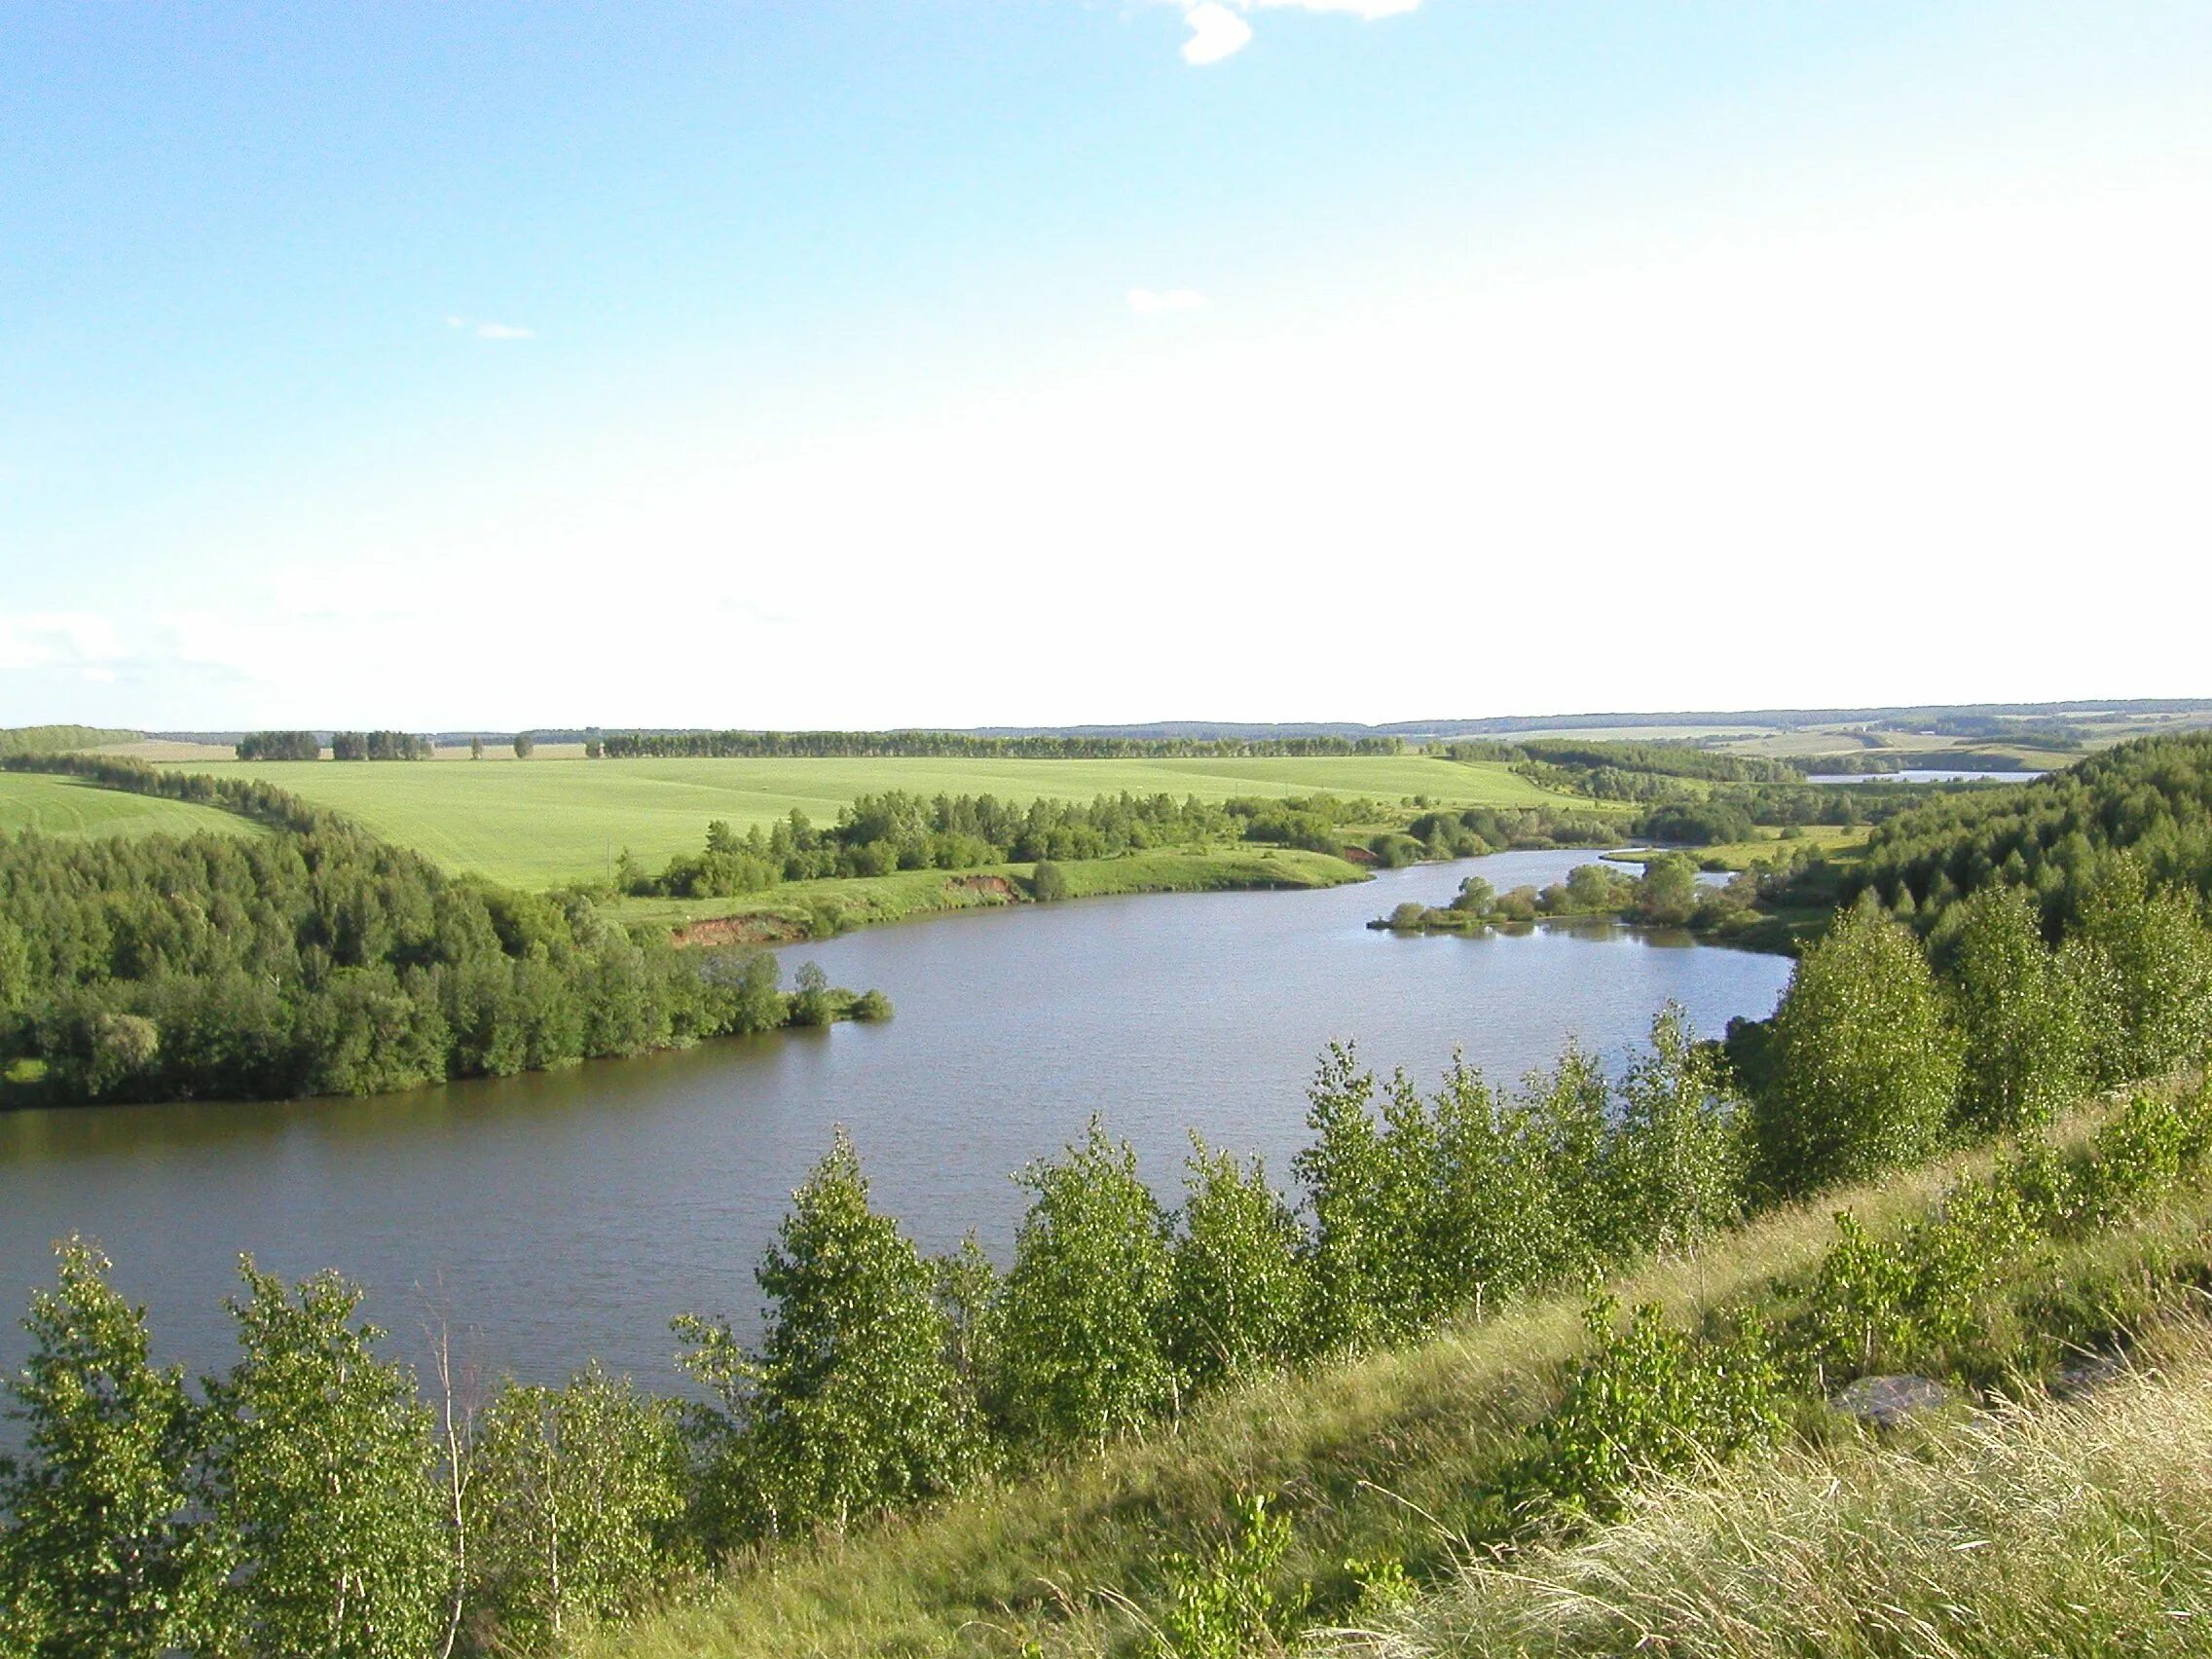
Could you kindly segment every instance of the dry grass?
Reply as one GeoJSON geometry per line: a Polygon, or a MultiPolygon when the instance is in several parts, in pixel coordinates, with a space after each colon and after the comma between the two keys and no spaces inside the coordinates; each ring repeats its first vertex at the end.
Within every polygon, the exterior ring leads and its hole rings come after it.
{"type": "Polygon", "coordinates": [[[2212,1338],[2201,1327],[2170,1328],[2138,1351],[2137,1365],[2075,1403],[2004,1408],[1923,1439],[1790,1451],[1732,1471],[1724,1479],[1649,1493],[1627,1519],[1578,1545],[1521,1558],[1509,1571],[1473,1566],[1454,1587],[1417,1606],[1397,1631],[1340,1634],[1315,1644],[1324,1651],[1382,1659],[1488,1654],[1592,1655],[1640,1651],[1721,1659],[1845,1658],[1979,1659],[2001,1655],[2177,1655],[2212,1652],[2212,1338]]]}

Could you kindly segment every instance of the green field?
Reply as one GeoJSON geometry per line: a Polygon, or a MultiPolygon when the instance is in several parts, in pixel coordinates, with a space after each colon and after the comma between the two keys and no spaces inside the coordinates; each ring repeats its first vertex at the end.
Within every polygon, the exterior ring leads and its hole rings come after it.
{"type": "Polygon", "coordinates": [[[259,833],[255,825],[215,808],[107,790],[65,777],[18,773],[0,773],[0,835],[27,830],[62,836],[125,836],[154,833],[187,834],[203,831],[239,834],[259,833]]]}
{"type": "Polygon", "coordinates": [[[1414,795],[1455,805],[1531,806],[1553,803],[1589,811],[1591,803],[1549,793],[1496,763],[1471,764],[1411,756],[1372,757],[1102,760],[1027,760],[903,758],[580,760],[466,763],[205,762],[180,769],[261,779],[350,817],[387,839],[418,850],[450,868],[527,888],[607,877],[624,847],[652,867],[702,845],[709,821],[724,819],[740,830],[800,810],[817,823],[833,822],[839,808],[862,794],[889,791],[1086,800],[1105,793],[1169,793],[1217,800],[1239,795],[1281,796],[1317,793],[1397,801],[1414,795]]]}

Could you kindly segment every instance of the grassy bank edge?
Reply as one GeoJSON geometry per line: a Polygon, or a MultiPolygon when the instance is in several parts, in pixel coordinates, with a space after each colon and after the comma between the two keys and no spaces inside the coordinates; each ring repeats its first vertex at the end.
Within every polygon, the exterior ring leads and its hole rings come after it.
{"type": "MultiPolygon", "coordinates": [[[[921,870],[784,884],[764,892],[716,900],[624,898],[613,902],[612,911],[624,924],[664,926],[682,942],[785,942],[829,937],[851,929],[964,910],[1030,903],[1035,865],[1007,863],[959,871],[921,870]]],[[[1294,849],[1239,846],[1143,851],[1106,859],[1058,864],[1070,899],[1151,893],[1319,889],[1369,879],[1368,871],[1339,857],[1294,849]]]]}

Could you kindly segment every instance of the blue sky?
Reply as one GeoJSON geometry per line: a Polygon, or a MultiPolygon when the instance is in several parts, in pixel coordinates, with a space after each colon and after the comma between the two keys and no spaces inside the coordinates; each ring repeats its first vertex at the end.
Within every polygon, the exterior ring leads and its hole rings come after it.
{"type": "Polygon", "coordinates": [[[73,718],[166,729],[248,724],[981,723],[1187,718],[1389,718],[1561,709],[2201,693],[2212,267],[2212,8],[2199,4],[1585,4],[1545,0],[955,0],[587,7],[540,4],[289,8],[20,4],[0,23],[0,724],[73,718]]]}

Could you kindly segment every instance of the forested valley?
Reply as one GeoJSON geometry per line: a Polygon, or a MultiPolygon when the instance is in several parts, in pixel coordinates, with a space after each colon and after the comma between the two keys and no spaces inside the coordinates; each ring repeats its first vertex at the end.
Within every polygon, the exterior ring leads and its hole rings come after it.
{"type": "MultiPolygon", "coordinates": [[[[1936,805],[1897,822],[1885,868],[1964,882],[1954,900],[1910,911],[1868,879],[1802,957],[1776,1015],[1700,1045],[1664,1010],[1641,1057],[1616,1076],[1575,1049],[1514,1087],[1455,1066],[1432,1090],[1368,1071],[1348,1048],[1322,1056],[1288,1197],[1261,1166],[1194,1139],[1180,1205],[1163,1205],[1107,1124],[1019,1176],[1029,1203],[1003,1267],[975,1244],[932,1261],[870,1202],[858,1150],[840,1134],[803,1187],[757,1273],[766,1328],[750,1344],[714,1309],[675,1319],[681,1361],[702,1393],[680,1403],[586,1366],[566,1388],[509,1385],[471,1405],[382,1354],[336,1275],[289,1286],[244,1264],[236,1367],[197,1384],[156,1362],[143,1316],[117,1296],[98,1253],[73,1242],[32,1310],[33,1363],[12,1389],[27,1444],[5,1488],[3,1650],[386,1654],[547,1648],[659,1598],[701,1594],[699,1573],[865,1536],[877,1520],[1005,1480],[1064,1478],[1108,1448],[1180,1422],[1222,1390],[1416,1342],[1649,1261],[1711,1251],[1780,1207],[2002,1140],[1924,1221],[1877,1235],[1847,1216],[1826,1253],[1721,1325],[1677,1332],[1655,1311],[1593,1308],[1589,1352],[1461,1496],[1455,1536],[1493,1551],[1604,1522],[1652,1473],[1711,1467],[1788,1434],[1805,1400],[1884,1366],[1950,1364],[1982,1382],[2111,1333],[2208,1265],[2178,1242],[2158,1270],[2054,1295],[2024,1265],[2070,1260],[2201,1177],[2212,1147],[2212,938],[2204,914],[2211,739],[2142,744],[2039,790],[1936,805]]],[[[1409,1567],[1376,1561],[1292,1595],[1272,1578],[1291,1524],[1260,1503],[1217,1554],[1161,1556],[1148,1641],[1188,1659],[1279,1642],[1409,1567]]],[[[383,878],[412,894],[360,848],[331,860],[348,893],[383,878]]],[[[424,883],[416,944],[439,939],[440,890],[424,883]]],[[[312,897],[317,866],[301,847],[294,889],[312,897]]]]}

